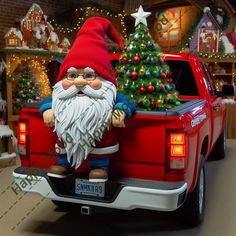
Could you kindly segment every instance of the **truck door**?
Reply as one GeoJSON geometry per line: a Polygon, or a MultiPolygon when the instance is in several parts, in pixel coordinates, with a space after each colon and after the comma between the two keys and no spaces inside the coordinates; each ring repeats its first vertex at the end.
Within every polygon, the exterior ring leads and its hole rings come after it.
{"type": "Polygon", "coordinates": [[[209,92],[210,98],[209,100],[211,104],[212,114],[213,112],[212,129],[212,138],[213,136],[212,142],[215,143],[221,132],[223,127],[222,126],[223,115],[222,110],[222,98],[217,96],[216,94],[216,90],[212,80],[211,76],[205,67],[204,64],[201,63],[202,71],[203,71],[204,81],[209,92]]]}

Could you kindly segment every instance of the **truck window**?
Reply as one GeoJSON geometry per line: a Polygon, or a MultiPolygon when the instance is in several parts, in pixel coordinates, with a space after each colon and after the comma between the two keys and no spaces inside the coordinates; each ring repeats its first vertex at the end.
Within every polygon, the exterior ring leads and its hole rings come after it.
{"type": "Polygon", "coordinates": [[[167,60],[166,62],[170,67],[170,69],[172,73],[172,79],[176,86],[176,89],[179,93],[179,95],[194,96],[198,96],[199,94],[195,79],[190,65],[189,62],[185,61],[181,61],[167,60]]]}
{"type": "Polygon", "coordinates": [[[200,62],[200,65],[202,69],[204,77],[204,81],[209,92],[211,96],[214,96],[215,94],[216,89],[215,88],[212,78],[211,78],[209,73],[207,73],[206,69],[204,64],[200,62]]]}

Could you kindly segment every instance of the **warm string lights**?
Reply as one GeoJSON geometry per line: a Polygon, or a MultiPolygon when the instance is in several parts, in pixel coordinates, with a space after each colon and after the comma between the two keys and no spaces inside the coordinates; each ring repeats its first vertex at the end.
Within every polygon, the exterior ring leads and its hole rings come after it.
{"type": "Polygon", "coordinates": [[[96,7],[86,6],[88,7],[84,7],[78,8],[74,11],[80,15],[81,16],[77,18],[77,23],[73,26],[69,27],[65,27],[62,25],[58,23],[57,23],[55,19],[53,19],[50,21],[49,22],[55,26],[55,27],[60,33],[67,34],[67,35],[79,30],[86,19],[94,13],[96,14],[96,13],[105,17],[112,18],[120,18],[121,26],[122,27],[121,32],[122,35],[126,40],[127,36],[126,31],[126,27],[124,21],[124,19],[126,15],[124,11],[121,12],[123,13],[112,13],[111,11],[104,9],[96,7]]]}
{"type": "Polygon", "coordinates": [[[23,62],[27,62],[34,73],[35,78],[37,83],[39,84],[40,90],[40,98],[43,98],[51,95],[51,92],[49,80],[48,75],[47,77],[46,63],[51,62],[52,59],[53,61],[53,58],[47,60],[37,56],[26,56],[22,57],[12,54],[8,59],[8,61],[6,71],[7,77],[9,81],[15,80],[12,74],[17,66],[23,62]]]}
{"type": "Polygon", "coordinates": [[[232,54],[216,53],[195,53],[199,56],[203,58],[212,59],[236,59],[236,54],[232,54]]]}
{"type": "Polygon", "coordinates": [[[30,68],[35,72],[35,78],[39,86],[40,90],[40,98],[44,98],[49,96],[51,95],[51,91],[50,86],[49,79],[47,75],[47,71],[45,65],[46,61],[44,60],[40,61],[32,60],[30,64],[30,68]]]}

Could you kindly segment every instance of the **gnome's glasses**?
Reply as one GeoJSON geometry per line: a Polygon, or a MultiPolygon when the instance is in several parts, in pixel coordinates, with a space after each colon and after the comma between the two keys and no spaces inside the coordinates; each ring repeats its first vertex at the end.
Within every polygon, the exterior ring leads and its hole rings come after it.
{"type": "Polygon", "coordinates": [[[75,72],[71,72],[70,74],[69,72],[66,78],[70,80],[73,80],[81,76],[82,77],[84,78],[82,79],[91,80],[95,80],[97,76],[98,75],[94,72],[84,72],[81,74],[75,72]]]}

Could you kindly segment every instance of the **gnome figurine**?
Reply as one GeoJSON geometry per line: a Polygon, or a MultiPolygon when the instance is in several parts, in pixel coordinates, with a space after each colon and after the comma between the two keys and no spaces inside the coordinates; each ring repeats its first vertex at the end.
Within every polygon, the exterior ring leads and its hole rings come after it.
{"type": "Polygon", "coordinates": [[[89,180],[95,182],[105,182],[108,178],[108,169],[111,158],[119,149],[119,145],[116,138],[114,127],[125,127],[124,119],[131,116],[135,109],[135,102],[123,94],[117,94],[116,87],[117,85],[115,75],[109,58],[108,47],[104,39],[105,35],[118,44],[122,49],[123,43],[119,35],[109,20],[101,17],[90,17],[84,24],[78,33],[71,49],[65,58],[61,65],[57,82],[53,88],[52,97],[43,100],[40,109],[46,125],[51,126],[55,125],[55,130],[58,137],[58,141],[56,145],[56,151],[58,154],[58,161],[56,165],[51,166],[48,170],[48,175],[52,177],[64,178],[76,168],[80,166],[86,158],[90,166],[89,180]],[[118,115],[114,116],[115,110],[119,110],[118,115]]]}

